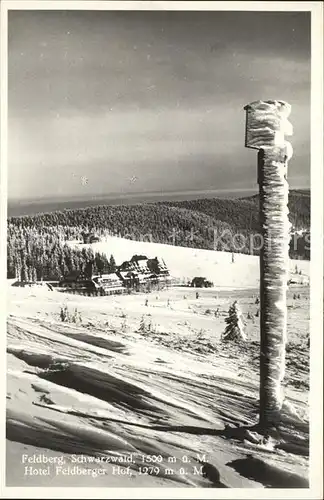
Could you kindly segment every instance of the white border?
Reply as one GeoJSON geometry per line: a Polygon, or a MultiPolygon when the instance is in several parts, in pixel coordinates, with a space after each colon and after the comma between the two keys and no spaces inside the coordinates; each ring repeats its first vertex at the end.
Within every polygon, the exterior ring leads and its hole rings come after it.
{"type": "MultiPolygon", "coordinates": [[[[186,10],[196,10],[287,11],[311,11],[312,68],[311,73],[311,257],[310,267],[311,271],[310,329],[311,334],[310,393],[310,489],[233,489],[223,490],[195,488],[71,488],[25,488],[5,486],[5,446],[1,446],[0,465],[0,488],[1,498],[135,498],[181,498],[185,499],[202,498],[272,499],[276,498],[295,499],[323,499],[322,483],[323,479],[323,369],[323,5],[322,1],[308,2],[263,2],[233,1],[229,2],[195,1],[69,1],[62,0],[52,1],[28,1],[2,0],[1,5],[1,149],[0,206],[0,249],[1,263],[0,300],[1,340],[0,363],[6,376],[6,285],[6,228],[7,206],[7,63],[7,10],[186,10]]],[[[1,399],[2,403],[1,422],[2,442],[5,443],[6,378],[1,378],[1,399]]]]}

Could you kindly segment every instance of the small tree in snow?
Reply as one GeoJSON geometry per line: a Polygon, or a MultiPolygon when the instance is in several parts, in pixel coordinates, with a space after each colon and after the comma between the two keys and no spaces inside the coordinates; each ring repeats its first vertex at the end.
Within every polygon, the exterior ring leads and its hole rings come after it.
{"type": "Polygon", "coordinates": [[[146,330],[146,323],[143,315],[140,322],[139,330],[137,331],[141,332],[145,332],[146,330]]]}
{"type": "Polygon", "coordinates": [[[242,313],[239,308],[236,300],[230,307],[228,313],[228,317],[224,320],[227,324],[225,331],[222,336],[222,340],[237,340],[239,339],[246,340],[246,336],[244,332],[244,327],[242,317],[242,313]]]}

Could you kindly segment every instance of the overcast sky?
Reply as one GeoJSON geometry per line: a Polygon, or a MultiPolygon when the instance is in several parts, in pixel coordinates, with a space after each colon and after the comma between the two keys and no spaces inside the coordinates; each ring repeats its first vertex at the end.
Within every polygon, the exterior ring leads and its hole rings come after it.
{"type": "Polygon", "coordinates": [[[310,171],[310,13],[216,12],[10,11],[9,19],[9,198],[60,197],[158,191],[183,191],[219,189],[256,189],[256,151],[244,148],[244,105],[257,99],[276,99],[288,101],[293,107],[290,119],[294,127],[293,145],[294,155],[289,164],[289,180],[291,187],[309,187],[310,171]]]}

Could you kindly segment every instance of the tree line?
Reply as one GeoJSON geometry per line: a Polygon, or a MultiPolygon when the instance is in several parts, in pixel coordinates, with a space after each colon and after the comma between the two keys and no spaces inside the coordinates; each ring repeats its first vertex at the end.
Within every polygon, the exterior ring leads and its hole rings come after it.
{"type": "Polygon", "coordinates": [[[106,255],[102,253],[93,251],[92,247],[83,247],[82,249],[74,248],[67,244],[65,240],[65,234],[75,235],[71,228],[65,228],[66,232],[61,226],[38,229],[35,227],[19,227],[12,223],[8,223],[7,258],[7,277],[20,279],[24,281],[52,280],[54,281],[86,271],[88,262],[92,262],[93,266],[93,273],[98,274],[116,271],[116,263],[113,255],[108,259],[106,255]]]}
{"type": "MultiPolygon", "coordinates": [[[[258,204],[257,196],[240,200],[197,200],[181,202],[167,202],[114,206],[98,206],[81,209],[59,211],[30,216],[12,217],[8,219],[8,245],[7,268],[8,277],[21,276],[28,279],[57,279],[77,270],[82,270],[90,260],[94,263],[94,272],[115,270],[105,254],[94,253],[91,248],[74,249],[65,242],[73,239],[82,242],[84,233],[95,234],[101,239],[112,235],[140,241],[147,241],[187,247],[252,254],[259,255],[259,248],[251,248],[251,239],[259,233],[258,204]]],[[[306,228],[306,232],[291,239],[290,250],[290,257],[297,259],[310,259],[309,224],[309,197],[296,194],[290,198],[290,216],[295,228],[306,228]]]]}
{"type": "MultiPolygon", "coordinates": [[[[222,199],[218,198],[160,202],[161,205],[170,206],[187,209],[205,214],[227,223],[234,224],[236,228],[246,229],[250,231],[259,231],[259,194],[247,197],[233,199],[229,198],[222,199]]],[[[310,229],[310,191],[290,190],[288,202],[289,215],[289,219],[295,230],[310,229]]]]}

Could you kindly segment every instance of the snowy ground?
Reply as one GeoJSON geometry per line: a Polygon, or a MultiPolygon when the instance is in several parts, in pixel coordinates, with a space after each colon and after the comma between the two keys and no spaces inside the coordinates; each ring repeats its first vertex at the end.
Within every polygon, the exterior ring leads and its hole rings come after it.
{"type": "MultiPolygon", "coordinates": [[[[8,329],[7,336],[8,366],[7,389],[7,486],[165,487],[308,488],[308,350],[309,290],[307,286],[296,286],[288,292],[288,328],[289,342],[287,351],[286,398],[280,441],[273,436],[273,447],[264,447],[258,440],[258,435],[245,429],[257,421],[258,401],[258,325],[256,297],[257,270],[253,257],[236,256],[236,262],[231,265],[229,256],[206,255],[205,264],[212,258],[218,260],[221,285],[217,288],[200,290],[198,300],[193,289],[180,287],[144,295],[97,297],[81,297],[53,291],[8,287],[8,329]],[[220,340],[229,306],[236,298],[242,309],[248,341],[245,345],[225,346],[220,340]],[[59,309],[66,304],[72,313],[76,307],[82,319],[77,324],[60,322],[59,309]],[[249,267],[240,271],[248,280],[241,278],[240,287],[230,277],[229,268],[241,269],[244,258],[249,267]],[[228,258],[227,268],[220,261],[228,258]],[[41,463],[30,463],[37,456],[41,463]]],[[[178,254],[186,276],[208,273],[190,269],[190,262],[178,254]]],[[[298,262],[307,277],[307,265],[298,262]]],[[[152,257],[158,253],[145,251],[152,257]]],[[[109,252],[118,255],[110,246],[109,252]]]]}
{"type": "MultiPolygon", "coordinates": [[[[177,278],[187,280],[199,276],[205,277],[219,287],[259,287],[259,257],[255,256],[239,254],[234,254],[234,263],[232,263],[232,254],[228,252],[223,252],[199,249],[187,248],[163,244],[136,241],[115,237],[107,237],[105,241],[87,245],[79,242],[70,242],[71,245],[78,248],[91,247],[94,251],[105,253],[109,258],[112,253],[118,265],[129,259],[135,254],[143,254],[149,257],[158,257],[164,259],[172,275],[177,278]]],[[[309,262],[298,260],[290,260],[290,267],[291,275],[299,282],[309,282],[309,262]],[[295,266],[303,274],[295,275],[295,266]]]]}

